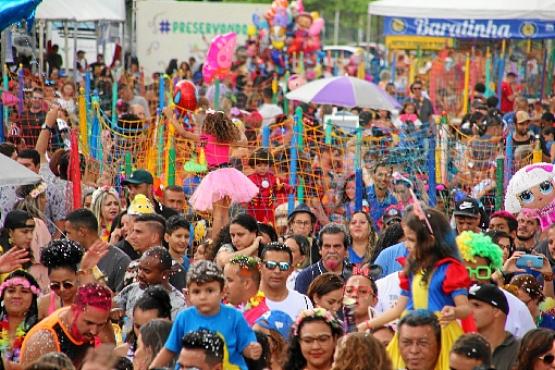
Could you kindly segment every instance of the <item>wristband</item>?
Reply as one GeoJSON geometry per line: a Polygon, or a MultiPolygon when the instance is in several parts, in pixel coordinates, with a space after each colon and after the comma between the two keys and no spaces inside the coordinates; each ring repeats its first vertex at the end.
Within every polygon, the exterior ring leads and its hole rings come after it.
{"type": "Polygon", "coordinates": [[[543,278],[545,282],[549,282],[553,281],[553,272],[549,272],[547,273],[542,273],[543,278]]]}

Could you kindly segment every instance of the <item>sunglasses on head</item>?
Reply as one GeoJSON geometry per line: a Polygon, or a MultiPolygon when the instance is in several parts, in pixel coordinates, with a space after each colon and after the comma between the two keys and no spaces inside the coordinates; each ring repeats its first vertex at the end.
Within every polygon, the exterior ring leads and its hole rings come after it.
{"type": "Polygon", "coordinates": [[[58,282],[54,282],[50,284],[50,289],[54,291],[58,291],[59,290],[63,287],[63,289],[67,290],[71,289],[75,286],[74,283],[67,281],[66,281],[62,283],[58,282]]]}
{"type": "Polygon", "coordinates": [[[290,264],[287,262],[280,262],[272,261],[268,260],[270,261],[265,261],[263,262],[265,267],[270,270],[274,270],[277,267],[279,267],[279,270],[282,271],[288,271],[290,267],[290,264]]]}

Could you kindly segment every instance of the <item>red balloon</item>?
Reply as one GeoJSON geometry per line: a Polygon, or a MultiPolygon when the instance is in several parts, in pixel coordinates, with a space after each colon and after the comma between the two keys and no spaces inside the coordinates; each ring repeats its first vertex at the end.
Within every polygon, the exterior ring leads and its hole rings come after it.
{"type": "Polygon", "coordinates": [[[194,84],[187,80],[182,80],[177,83],[174,89],[174,102],[181,110],[190,111],[194,111],[198,108],[197,90],[194,84]]]}

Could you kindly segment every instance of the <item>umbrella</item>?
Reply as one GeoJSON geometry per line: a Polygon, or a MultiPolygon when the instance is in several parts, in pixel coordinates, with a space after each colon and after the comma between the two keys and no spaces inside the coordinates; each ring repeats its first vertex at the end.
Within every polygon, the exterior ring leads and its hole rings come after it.
{"type": "Polygon", "coordinates": [[[0,176],[0,186],[16,185],[15,186],[30,184],[34,184],[40,182],[42,178],[40,176],[19,163],[4,155],[0,155],[0,168],[2,169],[2,173],[0,176]]]}
{"type": "Polygon", "coordinates": [[[287,99],[301,101],[306,103],[327,104],[349,108],[354,107],[377,109],[381,109],[390,111],[399,108],[400,104],[392,97],[377,85],[364,80],[348,76],[342,76],[338,77],[331,77],[317,80],[302,86],[286,95],[287,99]]]}

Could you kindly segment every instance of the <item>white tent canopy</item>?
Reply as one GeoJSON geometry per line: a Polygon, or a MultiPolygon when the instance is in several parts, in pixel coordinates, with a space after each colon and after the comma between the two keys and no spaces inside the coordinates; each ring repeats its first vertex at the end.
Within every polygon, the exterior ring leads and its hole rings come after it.
{"type": "Polygon", "coordinates": [[[33,184],[38,183],[42,179],[40,176],[19,163],[4,155],[0,154],[0,167],[2,170],[2,174],[0,177],[0,186],[5,186],[12,185],[17,186],[22,185],[33,184]]]}
{"type": "MultiPolygon", "coordinates": [[[[120,10],[120,6],[113,7],[102,1],[80,0],[44,0],[38,6],[36,12],[36,19],[53,21],[56,20],[64,20],[80,22],[93,21],[102,21],[125,22],[125,13],[120,10]]],[[[113,0],[114,5],[117,2],[113,0]]]]}
{"type": "Polygon", "coordinates": [[[423,18],[460,19],[526,19],[555,20],[555,0],[435,0],[377,0],[369,4],[369,15],[396,17],[423,18]]]}

